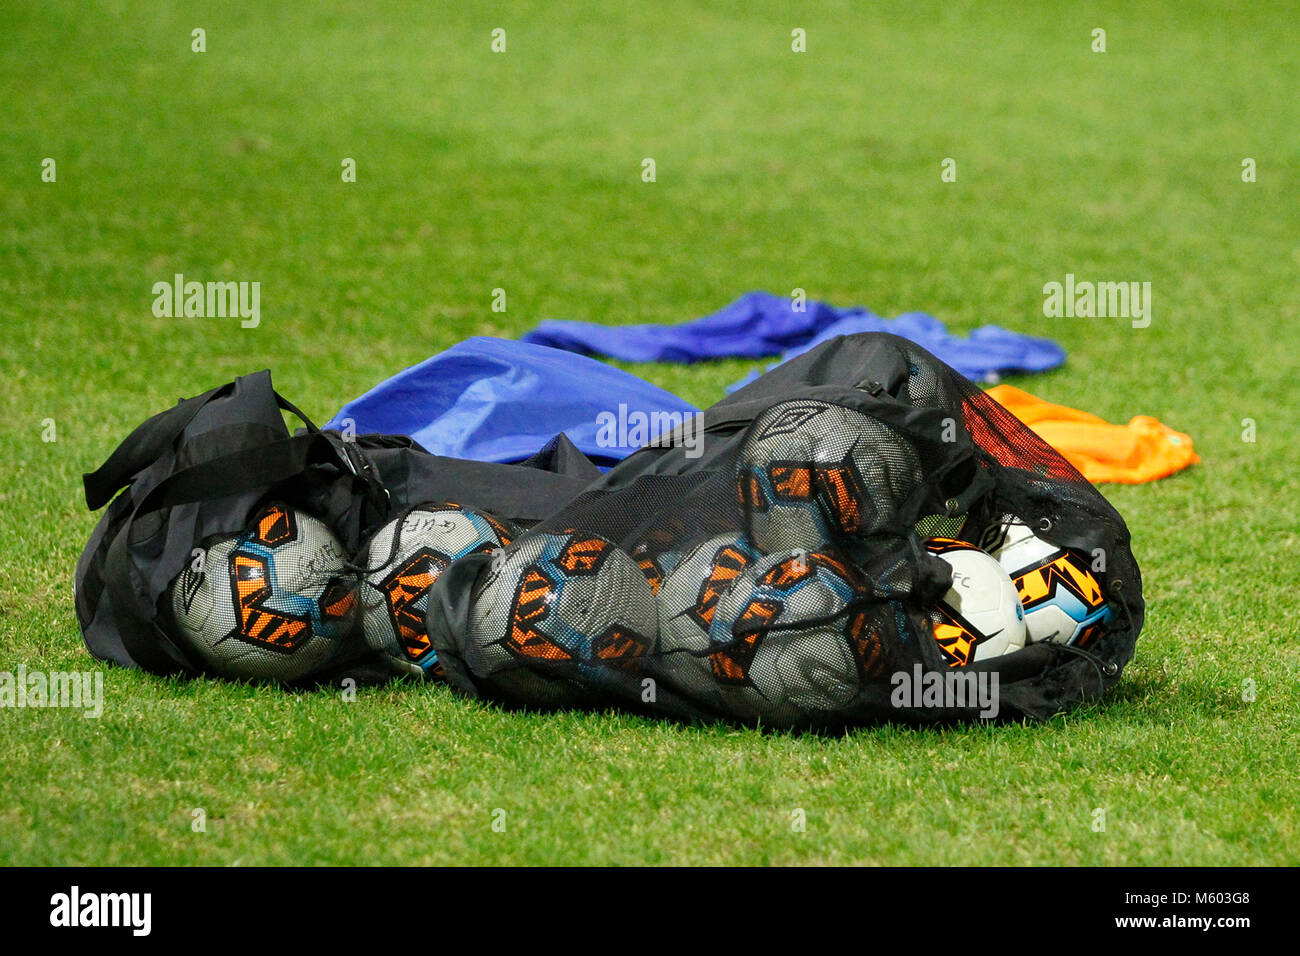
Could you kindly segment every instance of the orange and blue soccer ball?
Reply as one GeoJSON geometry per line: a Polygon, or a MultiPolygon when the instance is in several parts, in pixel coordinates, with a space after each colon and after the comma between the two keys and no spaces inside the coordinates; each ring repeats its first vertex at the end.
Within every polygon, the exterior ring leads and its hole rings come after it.
{"type": "Polygon", "coordinates": [[[308,678],[328,665],[353,633],[358,606],[356,580],[348,572],[342,545],[323,521],[299,509],[277,503],[264,508],[247,531],[209,542],[170,586],[169,602],[175,635],[193,651],[211,671],[225,677],[244,680],[294,681],[308,678]]]}

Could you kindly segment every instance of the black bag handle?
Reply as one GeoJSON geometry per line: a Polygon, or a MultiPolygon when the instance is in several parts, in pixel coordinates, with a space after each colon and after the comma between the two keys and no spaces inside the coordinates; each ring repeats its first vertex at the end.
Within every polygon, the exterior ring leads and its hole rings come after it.
{"type": "MultiPolygon", "coordinates": [[[[83,475],[83,484],[88,508],[94,512],[108,503],[123,486],[131,485],[137,475],[161,456],[208,402],[231,395],[239,380],[179,402],[176,406],[152,417],[136,428],[95,472],[83,475]]],[[[319,428],[297,407],[272,389],[278,407],[289,412],[302,421],[308,433],[319,433],[319,428]]],[[[269,371],[254,374],[269,377],[269,371]]]]}
{"type": "Polygon", "coordinates": [[[196,396],[183,400],[173,407],[153,416],[138,426],[118,446],[100,468],[82,476],[87,507],[94,512],[108,503],[124,485],[128,485],[136,476],[158,458],[192,421],[204,405],[233,391],[234,383],[229,383],[196,396]]]}
{"type": "MultiPolygon", "coordinates": [[[[202,462],[176,472],[157,484],[134,509],[133,519],[161,509],[211,498],[219,498],[278,483],[298,475],[313,463],[341,464],[341,457],[333,442],[321,431],[310,431],[289,438],[246,448],[202,462]]],[[[343,462],[345,470],[353,471],[351,463],[343,462]]]]}

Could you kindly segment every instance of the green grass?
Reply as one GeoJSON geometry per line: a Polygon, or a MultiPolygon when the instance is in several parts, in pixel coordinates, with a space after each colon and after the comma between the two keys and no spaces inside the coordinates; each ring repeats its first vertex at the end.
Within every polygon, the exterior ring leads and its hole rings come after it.
{"type": "MultiPolygon", "coordinates": [[[[342,701],[336,692],[294,693],[106,670],[103,718],[56,710],[1,710],[0,861],[7,863],[923,863],[1244,864],[1300,862],[1295,586],[1300,579],[1300,429],[1297,425],[1300,129],[1293,84],[1300,67],[1300,26],[1284,4],[1036,5],[788,3],[522,4],[199,4],[8,3],[0,14],[0,461],[0,670],[89,668],[70,605],[73,565],[94,521],[80,500],[80,481],[136,423],[180,397],[269,365],[283,393],[321,420],[375,382],[473,333],[517,335],[543,318],[673,322],[710,312],[751,287],[867,305],[883,315],[923,308],[962,331],[989,322],[1062,341],[1071,356],[1064,370],[1016,383],[1117,422],[1148,413],[1193,436],[1204,463],[1153,485],[1104,489],[1129,522],[1146,583],[1148,619],[1135,659],[1114,698],[1042,724],[940,730],[873,728],[834,738],[672,725],[620,714],[514,715],[455,697],[445,688],[394,684],[342,701]],[[180,271],[193,278],[261,281],[263,324],[154,318],[150,285],[180,271]],[[1042,285],[1065,276],[1153,283],[1154,324],[1042,318],[1042,285]],[[790,53],[791,28],[808,30],[808,53],[790,53]],[[508,53],[489,52],[490,30],[507,29],[508,53]],[[340,182],[342,157],[357,159],[359,182],[340,182]],[[193,27],[207,29],[207,53],[189,52],[193,27]],[[958,160],[958,182],[940,182],[942,158],[958,160]],[[39,181],[42,158],[57,159],[57,183],[39,181]],[[1258,160],[1258,182],[1241,182],[1242,157],[1258,160]],[[1096,26],[1107,29],[1108,53],[1089,51],[1096,26]],[[495,287],[507,289],[508,312],[489,311],[495,287]],[[640,182],[645,156],[656,158],[658,182],[640,182]],[[207,832],[191,832],[194,807],[207,810],[207,832]],[[1093,808],[1106,809],[1106,832],[1093,832],[1093,808]],[[42,442],[43,420],[54,419],[58,441],[42,442]]],[[[750,362],[630,368],[699,404],[709,404],[750,362]]]]}

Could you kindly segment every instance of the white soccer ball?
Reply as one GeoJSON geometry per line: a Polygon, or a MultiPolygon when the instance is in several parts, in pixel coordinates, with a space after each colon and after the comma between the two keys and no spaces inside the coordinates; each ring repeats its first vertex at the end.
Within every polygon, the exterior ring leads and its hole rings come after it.
{"type": "Polygon", "coordinates": [[[421,505],[386,523],[373,535],[362,553],[367,570],[360,587],[362,627],[368,645],[385,658],[396,672],[436,676],[442,673],[427,633],[425,618],[430,588],[451,563],[466,555],[499,549],[510,543],[510,532],[500,520],[485,514],[446,504],[421,505]]]}
{"type": "Polygon", "coordinates": [[[279,503],[266,506],[246,532],[214,541],[171,583],[169,601],[176,633],[215,674],[239,680],[295,681],[309,677],[331,662],[354,630],[358,604],[356,580],[346,571],[343,547],[324,522],[300,510],[279,503]]]}
{"type": "Polygon", "coordinates": [[[1027,636],[1024,613],[1015,587],[1009,576],[996,559],[972,544],[952,539],[933,538],[925,540],[925,547],[948,564],[952,571],[952,583],[936,610],[939,619],[934,625],[934,632],[947,665],[957,667],[1015,652],[1025,645],[1027,636]]]}
{"type": "Polygon", "coordinates": [[[991,549],[994,557],[1012,580],[1024,610],[1028,641],[1068,644],[1085,646],[1101,634],[1111,617],[1111,610],[1104,598],[1101,586],[1086,556],[1077,550],[1061,548],[1039,537],[1019,519],[1009,516],[1004,521],[991,549]]]}

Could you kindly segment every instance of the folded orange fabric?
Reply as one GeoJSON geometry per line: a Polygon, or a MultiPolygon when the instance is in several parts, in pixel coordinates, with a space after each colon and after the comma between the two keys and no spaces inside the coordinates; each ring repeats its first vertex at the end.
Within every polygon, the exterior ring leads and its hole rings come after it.
{"type": "Polygon", "coordinates": [[[1064,457],[1092,483],[1112,482],[1133,484],[1148,482],[1164,477],[1200,461],[1194,450],[1190,436],[1172,429],[1151,416],[1134,416],[1127,425],[1111,424],[1094,415],[1065,406],[1050,403],[1018,388],[1004,384],[988,389],[987,393],[1028,426],[1064,457]]]}

